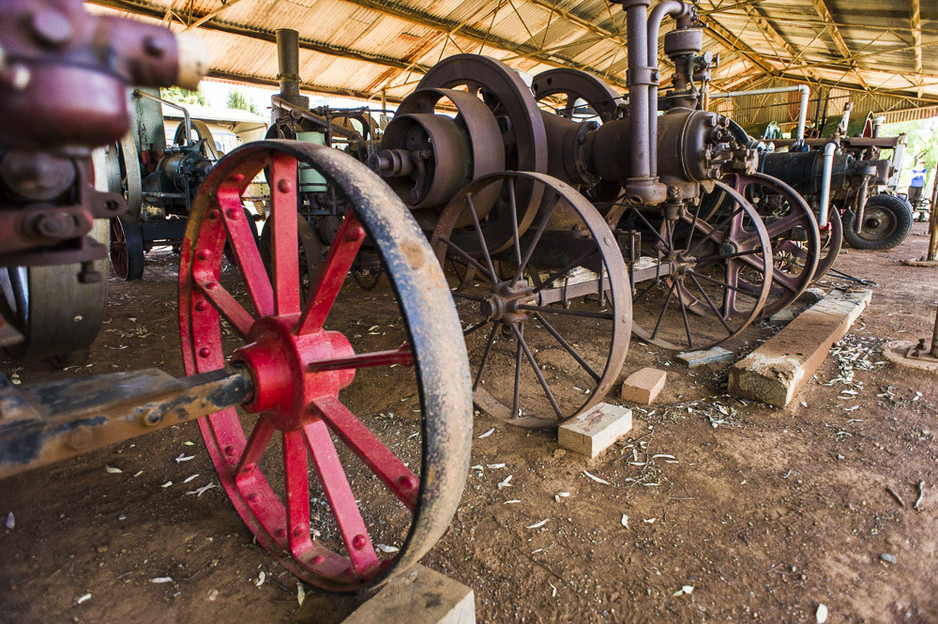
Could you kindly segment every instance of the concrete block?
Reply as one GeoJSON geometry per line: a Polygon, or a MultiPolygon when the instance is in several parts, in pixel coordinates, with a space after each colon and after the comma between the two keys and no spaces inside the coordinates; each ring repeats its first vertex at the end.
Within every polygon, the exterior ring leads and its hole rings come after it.
{"type": "Polygon", "coordinates": [[[722,347],[717,346],[710,349],[697,351],[678,353],[676,358],[691,368],[707,364],[718,363],[734,360],[735,355],[733,352],[722,347]]]}
{"type": "Polygon", "coordinates": [[[344,620],[344,624],[404,624],[475,624],[474,594],[472,589],[433,570],[417,564],[389,581],[382,589],[344,620]]]}
{"type": "Polygon", "coordinates": [[[652,403],[664,387],[666,380],[666,371],[647,367],[630,375],[623,383],[621,389],[621,399],[647,405],[652,403]]]}
{"type": "Polygon", "coordinates": [[[871,300],[871,289],[853,292],[833,291],[819,302],[801,314],[777,334],[730,369],[729,374],[728,392],[737,396],[759,400],[780,407],[787,405],[801,387],[814,373],[827,356],[833,343],[842,338],[871,300]]]}
{"type": "Polygon", "coordinates": [[[605,403],[601,403],[590,410],[573,418],[558,428],[558,444],[568,450],[589,456],[591,458],[595,457],[604,450],[614,444],[616,440],[630,431],[632,427],[632,410],[628,408],[605,403]]]}
{"type": "Polygon", "coordinates": [[[790,322],[794,319],[794,314],[792,310],[785,308],[773,314],[769,317],[769,321],[774,324],[786,324],[790,322]]]}

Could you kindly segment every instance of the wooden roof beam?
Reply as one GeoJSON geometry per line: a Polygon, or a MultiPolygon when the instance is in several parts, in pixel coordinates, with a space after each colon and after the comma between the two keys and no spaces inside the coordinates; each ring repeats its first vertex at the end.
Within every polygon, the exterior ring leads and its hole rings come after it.
{"type": "Polygon", "coordinates": [[[773,73],[777,71],[771,62],[744,42],[739,35],[735,35],[723,26],[716,20],[711,17],[703,21],[705,26],[712,35],[729,51],[736,50],[757,66],[764,71],[768,73],[773,73]]]}
{"type": "Polygon", "coordinates": [[[747,6],[743,9],[756,24],[763,33],[767,40],[783,49],[790,57],[790,66],[797,64],[806,74],[816,81],[820,80],[820,76],[812,69],[808,63],[801,59],[803,51],[799,52],[773,27],[757,9],[752,6],[747,6]]]}
{"type": "MultiPolygon", "coordinates": [[[[827,30],[840,54],[849,61],[852,57],[852,53],[846,43],[837,25],[829,11],[824,0],[812,0],[815,10],[819,17],[826,25],[827,30]]],[[[860,72],[859,72],[855,62],[850,61],[852,71],[857,80],[866,90],[871,89],[860,72]]]]}
{"type": "MultiPolygon", "coordinates": [[[[416,66],[397,59],[361,50],[338,46],[300,37],[298,47],[326,55],[363,61],[383,66],[404,69],[412,68],[424,73],[430,68],[420,65],[416,66]]],[[[163,7],[141,0],[87,0],[94,4],[160,20],[163,19],[164,13],[163,7]]],[[[202,24],[201,28],[273,43],[276,44],[276,35],[274,31],[215,21],[209,21],[202,24]]],[[[204,15],[193,13],[195,20],[201,19],[204,15]]]]}
{"type": "Polygon", "coordinates": [[[918,86],[917,93],[921,98],[923,91],[921,75],[923,70],[923,56],[921,19],[920,0],[910,0],[910,26],[913,40],[915,57],[915,72],[918,77],[917,80],[918,86]]]}
{"type": "MultiPolygon", "coordinates": [[[[459,36],[500,50],[512,52],[533,60],[556,67],[571,67],[596,74],[602,74],[601,70],[558,55],[544,53],[533,46],[520,44],[476,28],[465,26],[459,29],[459,36]]],[[[439,31],[448,32],[455,30],[460,26],[458,23],[386,0],[342,0],[351,4],[374,11],[381,14],[439,31]]],[[[627,89],[626,81],[610,76],[607,81],[623,89],[627,89]]]]}

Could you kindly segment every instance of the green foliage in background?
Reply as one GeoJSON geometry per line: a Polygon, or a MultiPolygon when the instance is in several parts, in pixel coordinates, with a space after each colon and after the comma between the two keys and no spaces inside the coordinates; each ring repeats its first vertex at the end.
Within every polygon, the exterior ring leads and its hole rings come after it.
{"type": "Polygon", "coordinates": [[[227,99],[227,106],[228,108],[248,111],[255,114],[259,114],[259,111],[257,107],[253,102],[249,102],[242,91],[239,89],[233,89],[229,91],[227,99]]]}
{"type": "Polygon", "coordinates": [[[206,106],[208,105],[207,97],[199,91],[190,91],[175,86],[168,88],[160,88],[161,97],[166,100],[180,105],[191,104],[206,106]]]}
{"type": "Polygon", "coordinates": [[[933,181],[935,168],[938,161],[938,117],[924,120],[885,124],[880,132],[880,136],[895,136],[904,132],[908,138],[908,145],[898,184],[898,192],[905,192],[911,179],[911,171],[919,159],[924,159],[928,173],[926,188],[930,188],[933,181]]]}

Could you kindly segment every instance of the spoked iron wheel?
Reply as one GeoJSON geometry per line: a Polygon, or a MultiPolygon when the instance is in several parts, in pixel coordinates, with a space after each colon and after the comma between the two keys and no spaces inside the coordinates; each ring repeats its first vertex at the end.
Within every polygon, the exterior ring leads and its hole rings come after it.
{"type": "Polygon", "coordinates": [[[771,241],[774,264],[770,292],[761,312],[763,316],[771,315],[787,306],[801,295],[811,284],[821,255],[820,236],[816,219],[810,207],[796,191],[784,182],[764,174],[754,173],[749,175],[731,174],[725,177],[725,181],[752,203],[762,218],[771,241]]]}
{"type": "Polygon", "coordinates": [[[221,411],[199,421],[206,446],[231,501],[259,543],[302,580],[327,590],[352,591],[415,563],[442,535],[456,509],[468,468],[472,412],[468,366],[457,317],[442,274],[421,231],[397,197],[365,166],[337,150],[293,141],[262,141],[237,149],[219,161],[200,190],[191,213],[180,264],[180,324],[186,370],[191,375],[234,365],[248,368],[253,382],[253,397],[240,408],[221,411]],[[301,304],[296,179],[299,163],[318,170],[349,205],[334,242],[301,304]],[[240,199],[255,174],[270,167],[272,276],[268,277],[240,199]],[[362,302],[356,289],[341,288],[366,235],[373,240],[389,271],[384,297],[362,302]],[[224,245],[230,244],[238,258],[236,266],[221,273],[224,245]],[[361,328],[367,322],[379,322],[389,336],[361,328]]]}
{"type": "MultiPolygon", "coordinates": [[[[633,333],[643,340],[670,349],[693,350],[710,348],[737,336],[760,314],[772,288],[773,262],[771,243],[764,224],[753,206],[732,187],[722,182],[715,183],[734,202],[727,210],[718,210],[711,222],[701,217],[701,204],[692,211],[682,208],[675,222],[664,220],[655,235],[661,261],[669,275],[660,279],[638,284],[633,302],[633,333]]],[[[635,216],[649,230],[653,229],[646,216],[636,209],[635,216]]]]}
{"type": "Polygon", "coordinates": [[[110,232],[109,253],[112,267],[116,276],[120,279],[126,281],[138,280],[142,278],[144,269],[144,248],[141,225],[132,217],[113,217],[109,220],[110,232]]]}
{"type": "Polygon", "coordinates": [[[473,376],[475,403],[492,415],[522,427],[553,427],[593,406],[603,398],[617,378],[628,348],[631,316],[627,271],[614,236],[598,212],[575,189],[545,174],[529,172],[507,172],[483,177],[467,186],[444,211],[440,224],[452,224],[466,211],[475,224],[470,231],[482,252],[474,256],[451,238],[451,231],[439,226],[432,237],[438,258],[449,255],[472,267],[476,273],[470,281],[461,273],[447,272],[453,284],[461,289],[454,293],[463,323],[473,376]],[[535,220],[527,231],[515,227],[511,245],[500,253],[491,252],[473,207],[476,194],[486,193],[493,184],[501,187],[516,225],[519,210],[517,189],[521,184],[544,196],[535,220]]]}
{"type": "Polygon", "coordinates": [[[840,213],[836,208],[832,206],[828,216],[828,222],[821,231],[821,244],[822,250],[820,259],[814,273],[813,282],[817,281],[824,278],[833,266],[838,256],[843,244],[844,238],[844,225],[840,213]]]}

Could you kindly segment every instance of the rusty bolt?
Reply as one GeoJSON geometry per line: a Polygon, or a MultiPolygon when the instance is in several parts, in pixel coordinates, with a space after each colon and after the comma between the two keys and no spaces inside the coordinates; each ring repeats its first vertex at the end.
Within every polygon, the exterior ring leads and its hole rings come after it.
{"type": "Polygon", "coordinates": [[[78,221],[70,214],[59,212],[49,212],[38,215],[33,222],[33,230],[40,235],[45,237],[62,239],[75,237],[80,234],[78,221]]]}
{"type": "Polygon", "coordinates": [[[60,47],[66,44],[72,38],[73,30],[71,22],[66,15],[58,11],[50,9],[42,9],[32,13],[30,25],[37,40],[42,44],[49,47],[60,47]]]}
{"type": "Polygon", "coordinates": [[[75,450],[81,450],[90,446],[93,441],[94,436],[90,427],[86,426],[80,426],[72,431],[68,436],[66,442],[68,446],[75,450]]]}
{"type": "Polygon", "coordinates": [[[149,426],[155,426],[159,424],[163,419],[162,413],[156,408],[150,408],[144,413],[142,418],[144,425],[149,426]]]}

